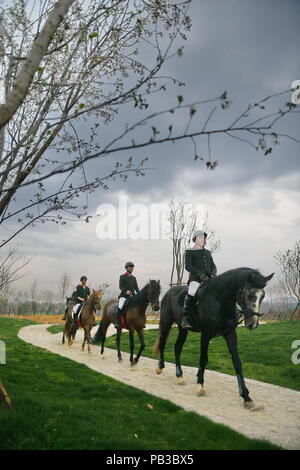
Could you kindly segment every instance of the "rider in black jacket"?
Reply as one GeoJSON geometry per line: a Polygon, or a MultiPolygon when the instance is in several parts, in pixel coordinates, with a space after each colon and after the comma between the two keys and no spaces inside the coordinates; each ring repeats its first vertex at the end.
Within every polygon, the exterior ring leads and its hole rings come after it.
{"type": "Polygon", "coordinates": [[[76,290],[72,295],[73,296],[76,303],[73,307],[73,325],[75,322],[75,320],[78,316],[78,314],[82,305],[88,298],[90,294],[90,289],[86,285],[87,281],[87,277],[82,275],[80,279],[81,283],[81,284],[77,285],[76,290]]]}
{"type": "Polygon", "coordinates": [[[125,265],[126,273],[120,276],[119,285],[121,292],[118,297],[119,301],[117,315],[115,324],[115,328],[120,328],[120,317],[122,314],[122,309],[127,298],[131,296],[134,292],[138,293],[139,291],[136,278],[131,274],[135,265],[131,262],[127,262],[125,265]]]}
{"type": "Polygon", "coordinates": [[[200,230],[196,230],[193,235],[194,246],[192,248],[188,248],[185,252],[185,269],[189,272],[188,287],[189,287],[188,292],[185,297],[183,309],[183,316],[181,322],[181,326],[186,329],[191,329],[192,327],[190,323],[190,311],[193,298],[200,284],[217,275],[217,270],[210,251],[204,248],[206,243],[207,233],[200,230]]]}

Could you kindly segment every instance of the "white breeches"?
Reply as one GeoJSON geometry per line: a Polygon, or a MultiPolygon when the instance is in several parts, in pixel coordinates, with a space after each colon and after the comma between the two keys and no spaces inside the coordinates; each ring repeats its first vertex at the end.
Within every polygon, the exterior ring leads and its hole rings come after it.
{"type": "Polygon", "coordinates": [[[124,297],[120,297],[118,305],[118,306],[121,310],[126,300],[126,298],[124,297]]]}
{"type": "Polygon", "coordinates": [[[80,303],[78,303],[73,306],[73,311],[72,312],[73,314],[77,312],[77,308],[79,307],[80,303]]]}
{"type": "Polygon", "coordinates": [[[189,285],[188,294],[192,296],[194,296],[197,290],[200,285],[200,283],[196,281],[191,281],[189,285]]]}

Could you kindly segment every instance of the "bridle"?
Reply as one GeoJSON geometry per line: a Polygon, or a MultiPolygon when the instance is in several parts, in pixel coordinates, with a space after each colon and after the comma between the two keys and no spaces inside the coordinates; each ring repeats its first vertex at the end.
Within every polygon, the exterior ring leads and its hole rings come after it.
{"type": "MultiPolygon", "coordinates": [[[[232,325],[226,329],[222,332],[216,335],[216,337],[221,336],[228,333],[229,332],[234,329],[244,321],[245,321],[245,313],[247,312],[251,314],[251,315],[255,315],[259,317],[263,315],[263,313],[253,313],[253,311],[249,309],[245,306],[240,307],[239,309],[236,305],[235,307],[235,311],[239,313],[238,321],[233,325],[232,325]]],[[[238,292],[236,296],[237,299],[240,293],[241,296],[244,300],[246,289],[247,280],[244,285],[238,292]]],[[[221,301],[224,303],[230,304],[228,301],[221,301]]]]}
{"type": "Polygon", "coordinates": [[[159,290],[158,297],[158,298],[154,300],[153,301],[150,297],[149,289],[150,291],[150,284],[147,292],[148,296],[147,294],[148,300],[148,305],[150,302],[151,306],[153,304],[158,304],[157,306],[157,310],[159,310],[159,296],[160,292],[159,290]]]}
{"type": "MultiPolygon", "coordinates": [[[[236,310],[242,314],[244,315],[244,313],[248,312],[249,314],[254,315],[254,314],[258,317],[262,316],[264,314],[258,312],[252,313],[254,312],[245,306],[241,308],[241,310],[236,307],[236,310]]],[[[247,281],[246,281],[243,287],[238,291],[237,296],[238,298],[239,292],[241,296],[244,301],[246,291],[246,287],[247,281]]],[[[264,295],[260,302],[261,303],[264,297],[264,295]]]]}

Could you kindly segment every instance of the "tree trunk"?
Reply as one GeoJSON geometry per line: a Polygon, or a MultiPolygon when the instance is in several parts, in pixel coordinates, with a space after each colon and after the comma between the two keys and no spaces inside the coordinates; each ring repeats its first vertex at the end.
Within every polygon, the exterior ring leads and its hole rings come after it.
{"type": "Polygon", "coordinates": [[[290,320],[295,319],[300,319],[300,303],[298,302],[293,312],[290,317],[290,320]]]}
{"type": "Polygon", "coordinates": [[[5,404],[10,411],[15,411],[15,410],[12,404],[8,394],[5,389],[0,379],[0,396],[3,400],[5,404]]]}

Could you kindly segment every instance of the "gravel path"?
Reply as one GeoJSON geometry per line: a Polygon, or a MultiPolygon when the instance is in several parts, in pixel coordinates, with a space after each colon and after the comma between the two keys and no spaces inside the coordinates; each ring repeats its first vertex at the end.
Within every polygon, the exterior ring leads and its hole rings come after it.
{"type": "MultiPolygon", "coordinates": [[[[183,366],[184,375],[187,382],[183,385],[179,385],[175,376],[175,366],[167,362],[163,374],[159,375],[155,373],[157,360],[141,357],[137,366],[131,367],[129,363],[129,357],[128,353],[122,353],[124,359],[120,364],[117,360],[116,350],[105,348],[104,360],[100,358],[99,346],[92,346],[92,353],[81,352],[82,334],[82,329],[77,332],[76,340],[71,349],[61,343],[62,333],[52,334],[47,331],[49,324],[25,326],[18,333],[19,338],[34,345],[48,350],[83,364],[96,371],[156,396],[167,399],[189,411],[195,412],[216,422],[222,423],[243,434],[252,438],[265,439],[287,449],[300,449],[300,392],[246,378],[246,384],[250,391],[250,395],[257,405],[258,411],[250,411],[244,408],[238,392],[236,377],[209,370],[206,371],[205,380],[206,396],[197,396],[196,374],[197,368],[183,366]]],[[[108,335],[114,334],[116,329],[111,325],[108,331],[108,335]]],[[[157,328],[157,325],[147,325],[147,329],[157,328]]],[[[98,328],[94,327],[92,336],[98,328]]]]}

